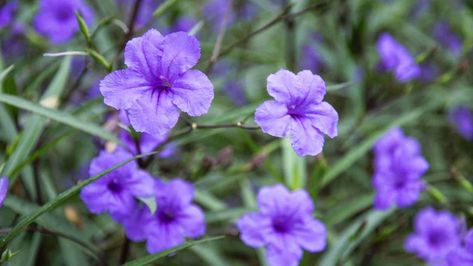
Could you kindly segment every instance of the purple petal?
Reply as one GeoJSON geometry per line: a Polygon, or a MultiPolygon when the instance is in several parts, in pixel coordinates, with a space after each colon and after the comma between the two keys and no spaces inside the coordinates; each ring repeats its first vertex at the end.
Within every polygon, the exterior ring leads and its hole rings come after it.
{"type": "Polygon", "coordinates": [[[189,205],[191,206],[186,207],[180,215],[179,220],[179,224],[181,224],[185,231],[187,237],[196,238],[204,234],[205,232],[205,223],[204,214],[201,209],[194,205],[189,205]]]}
{"type": "Polygon", "coordinates": [[[312,73],[311,71],[307,70],[303,70],[298,73],[297,76],[302,84],[302,88],[306,91],[306,101],[320,103],[323,99],[325,95],[326,91],[325,83],[321,77],[312,73]]]}
{"type": "Polygon", "coordinates": [[[104,103],[117,109],[125,109],[130,108],[135,101],[141,97],[147,91],[153,89],[150,85],[140,73],[130,69],[123,70],[117,70],[107,75],[100,83],[100,90],[104,98],[104,103]]]}
{"type": "Polygon", "coordinates": [[[137,197],[145,197],[152,196],[154,193],[154,179],[146,171],[140,170],[138,170],[133,173],[131,178],[127,179],[126,184],[128,190],[132,191],[133,195],[137,197]]]}
{"type": "Polygon", "coordinates": [[[184,236],[182,235],[180,227],[172,224],[165,224],[153,225],[153,223],[148,231],[147,244],[147,251],[150,253],[156,253],[179,245],[184,243],[184,236]]]}
{"type": "Polygon", "coordinates": [[[9,181],[7,177],[1,177],[0,180],[0,207],[2,207],[4,201],[7,195],[9,183],[9,181]]]}
{"type": "Polygon", "coordinates": [[[137,132],[145,132],[155,136],[161,136],[166,134],[174,127],[178,120],[179,116],[179,111],[176,106],[172,102],[172,98],[170,94],[164,91],[162,92],[157,92],[151,95],[147,94],[137,99],[133,105],[127,110],[131,124],[137,132]]]}
{"type": "Polygon", "coordinates": [[[185,181],[181,179],[175,179],[167,183],[160,181],[155,181],[155,191],[158,203],[158,207],[162,198],[164,200],[167,202],[171,199],[179,203],[178,205],[185,207],[191,203],[194,195],[194,189],[191,183],[185,181]]]}
{"type": "Polygon", "coordinates": [[[276,247],[272,245],[269,245],[267,251],[267,259],[270,265],[273,266],[296,266],[300,263],[299,262],[302,257],[302,251],[299,247],[298,251],[296,250],[292,252],[286,249],[281,249],[276,247]]]}
{"type": "Polygon", "coordinates": [[[277,72],[268,76],[267,81],[267,87],[268,93],[278,101],[286,103],[291,101],[294,93],[297,93],[297,88],[301,87],[298,77],[293,73],[287,70],[282,69],[277,72]]]}
{"type": "Polygon", "coordinates": [[[127,237],[133,241],[142,241],[146,240],[148,227],[151,222],[152,217],[148,207],[142,203],[140,206],[135,205],[126,216],[122,219],[118,221],[123,224],[127,237]]]}
{"type": "Polygon", "coordinates": [[[161,47],[163,52],[161,64],[161,73],[170,80],[174,80],[181,74],[192,68],[192,67],[196,65],[200,57],[200,48],[198,40],[195,37],[191,36],[184,32],[179,32],[166,35],[161,47]]]}
{"type": "Polygon", "coordinates": [[[197,70],[188,71],[174,83],[171,89],[173,96],[173,103],[183,111],[192,116],[198,116],[207,113],[214,96],[213,86],[212,84],[205,74],[197,70]]]}
{"type": "Polygon", "coordinates": [[[162,55],[162,50],[159,48],[165,38],[157,30],[151,29],[145,33],[142,37],[138,37],[133,39],[128,42],[126,46],[124,55],[125,59],[125,63],[129,68],[138,72],[143,73],[144,77],[149,80],[153,80],[153,77],[157,77],[157,71],[159,71],[159,67],[160,61],[159,59],[162,55]]]}
{"type": "Polygon", "coordinates": [[[332,138],[336,137],[338,134],[337,126],[338,122],[338,114],[334,108],[330,104],[326,102],[322,102],[319,104],[312,104],[307,108],[307,112],[306,116],[310,119],[312,126],[316,128],[320,131],[332,138]]]}
{"type": "Polygon", "coordinates": [[[300,156],[312,155],[313,156],[317,155],[321,152],[323,147],[324,141],[323,133],[318,130],[311,125],[311,121],[306,119],[299,119],[298,121],[294,121],[291,126],[291,144],[295,152],[300,156]]]}
{"type": "Polygon", "coordinates": [[[262,129],[262,131],[273,136],[278,137],[285,137],[290,129],[291,122],[293,120],[289,114],[288,116],[288,111],[286,105],[282,103],[275,101],[271,100],[265,102],[256,109],[255,116],[255,121],[262,129]]]}
{"type": "Polygon", "coordinates": [[[321,251],[325,248],[327,235],[325,227],[320,221],[310,218],[305,220],[303,224],[298,224],[298,226],[294,229],[294,233],[297,239],[298,244],[305,249],[311,252],[317,252],[321,251]]]}
{"type": "Polygon", "coordinates": [[[255,248],[264,246],[266,244],[265,239],[265,235],[271,232],[271,221],[265,216],[261,214],[257,213],[252,213],[242,216],[237,222],[237,226],[240,232],[240,237],[245,244],[255,248]]]}
{"type": "Polygon", "coordinates": [[[258,192],[257,199],[258,206],[262,214],[267,215],[271,215],[280,208],[280,206],[286,205],[285,200],[289,198],[290,193],[287,188],[280,184],[269,187],[264,187],[258,192]]]}
{"type": "MultiPolygon", "coordinates": [[[[125,160],[129,159],[133,156],[122,149],[118,149],[114,152],[110,153],[106,151],[101,151],[97,157],[93,159],[89,168],[89,175],[92,176],[99,174],[105,170],[125,161],[125,160]]],[[[136,161],[131,161],[126,164],[116,169],[100,178],[99,181],[105,177],[116,174],[120,174],[127,175],[133,172],[137,167],[136,161]]]]}
{"type": "Polygon", "coordinates": [[[86,186],[81,190],[80,197],[90,211],[95,214],[99,214],[106,211],[110,207],[109,203],[112,201],[111,198],[112,196],[104,185],[93,183],[86,186]]]}

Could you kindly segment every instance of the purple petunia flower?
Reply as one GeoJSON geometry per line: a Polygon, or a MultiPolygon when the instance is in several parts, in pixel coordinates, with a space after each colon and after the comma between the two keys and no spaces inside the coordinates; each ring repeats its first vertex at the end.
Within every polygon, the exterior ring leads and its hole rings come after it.
{"type": "Polygon", "coordinates": [[[407,82],[418,77],[421,73],[421,69],[417,64],[415,60],[406,47],[397,42],[389,33],[382,33],[377,42],[377,50],[381,60],[381,69],[388,71],[392,71],[395,75],[396,79],[401,82],[407,82]]]}
{"type": "Polygon", "coordinates": [[[13,15],[17,7],[17,3],[16,1],[12,1],[8,3],[6,3],[2,6],[0,6],[0,29],[1,29],[11,23],[12,19],[13,19],[13,15]]]}
{"type": "MultiPolygon", "coordinates": [[[[205,227],[204,214],[200,208],[192,203],[194,193],[194,189],[191,184],[180,179],[175,179],[167,183],[160,181],[155,181],[155,191],[157,207],[157,211],[150,215],[146,208],[144,213],[139,213],[142,218],[141,223],[137,223],[136,226],[141,226],[146,223],[146,229],[147,249],[149,253],[154,253],[177,246],[183,243],[186,237],[193,238],[197,238],[205,233],[205,227]]],[[[132,232],[139,237],[142,232],[132,232]]]]}
{"type": "Polygon", "coordinates": [[[425,208],[419,212],[415,218],[415,225],[414,223],[415,232],[408,237],[405,243],[405,247],[406,251],[416,254],[427,262],[432,265],[445,265],[446,256],[452,251],[460,245],[460,232],[461,224],[455,216],[446,211],[438,211],[438,212],[431,208],[425,208]]]}
{"type": "Polygon", "coordinates": [[[466,235],[463,242],[464,242],[463,246],[458,247],[452,251],[447,255],[447,265],[450,266],[469,266],[473,265],[473,229],[470,229],[470,230],[466,235]]]}
{"type": "Polygon", "coordinates": [[[76,12],[80,12],[89,27],[93,20],[93,11],[81,0],[70,0],[66,1],[62,0],[41,0],[39,6],[38,12],[33,22],[35,29],[42,35],[48,38],[54,44],[64,43],[73,37],[75,33],[80,29],[75,15],[76,12]]]}
{"type": "Polygon", "coordinates": [[[420,194],[425,189],[425,184],[421,178],[429,166],[427,161],[422,157],[420,144],[415,139],[405,136],[400,128],[394,128],[385,134],[376,144],[374,148],[375,156],[375,173],[373,177],[373,185],[376,191],[374,202],[374,207],[383,210],[395,205],[401,208],[409,206],[416,202],[420,194]]]}
{"type": "MultiPolygon", "coordinates": [[[[132,161],[103,176],[96,181],[84,187],[79,195],[91,212],[97,214],[107,211],[109,211],[113,218],[119,221],[122,220],[123,215],[127,215],[134,206],[136,197],[147,197],[153,195],[153,178],[145,171],[138,169],[136,161],[132,161]]],[[[133,156],[120,148],[111,153],[104,151],[100,152],[99,156],[93,159],[90,165],[89,171],[89,175],[93,176],[98,174],[113,166],[118,164],[133,156]]]]}
{"type": "Polygon", "coordinates": [[[325,84],[321,77],[308,70],[301,71],[297,75],[287,70],[279,70],[277,73],[269,75],[267,79],[267,87],[268,93],[276,100],[270,100],[265,102],[257,108],[255,115],[255,121],[262,129],[266,133],[276,137],[284,137],[289,136],[291,139],[291,144],[296,153],[301,156],[310,155],[317,155],[322,151],[324,140],[324,133],[331,138],[337,136],[338,113],[329,103],[322,101],[326,92],[325,84]]]}
{"type": "Polygon", "coordinates": [[[459,134],[467,140],[471,141],[472,139],[473,141],[473,115],[471,111],[468,107],[464,106],[458,106],[449,111],[449,119],[451,123],[457,130],[459,134]]]}
{"type": "Polygon", "coordinates": [[[136,131],[148,133],[155,136],[161,136],[167,134],[177,123],[179,116],[179,109],[194,117],[207,113],[214,95],[213,85],[204,73],[198,70],[191,70],[197,63],[200,57],[200,49],[198,39],[183,32],[178,32],[163,36],[157,30],[150,30],[141,37],[135,38],[129,41],[125,49],[125,63],[129,68],[112,72],[103,79],[100,84],[100,90],[104,97],[104,101],[107,105],[126,111],[131,124],[136,131]]]}
{"type": "Polygon", "coordinates": [[[3,203],[4,199],[5,200],[8,190],[8,188],[9,182],[7,177],[0,177],[0,207],[2,207],[3,203]]]}
{"type": "Polygon", "coordinates": [[[319,221],[313,218],[313,213],[314,207],[311,199],[307,192],[300,190],[289,192],[283,185],[274,185],[276,186],[262,188],[258,194],[257,199],[259,211],[245,215],[236,222],[241,234],[240,237],[245,244],[252,247],[267,247],[267,257],[270,265],[275,265],[288,266],[297,265],[301,258],[303,253],[303,249],[312,252],[318,252],[323,250],[326,245],[326,230],[324,225],[319,221]]]}
{"type": "Polygon", "coordinates": [[[202,8],[202,15],[208,20],[210,25],[214,31],[219,31],[222,27],[230,25],[235,21],[235,15],[233,9],[233,0],[208,0],[202,8]]]}
{"type": "Polygon", "coordinates": [[[434,25],[433,30],[433,35],[438,42],[443,46],[449,50],[454,56],[459,56],[461,53],[463,48],[462,46],[462,42],[458,35],[452,31],[452,30],[449,24],[443,21],[439,21],[434,25]]]}

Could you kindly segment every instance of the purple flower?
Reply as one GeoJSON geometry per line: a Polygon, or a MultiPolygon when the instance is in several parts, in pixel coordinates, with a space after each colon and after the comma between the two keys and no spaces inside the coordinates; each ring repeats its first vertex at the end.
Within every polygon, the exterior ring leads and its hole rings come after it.
{"type": "MultiPolygon", "coordinates": [[[[149,253],[154,253],[177,246],[184,242],[185,237],[193,238],[197,238],[205,233],[205,227],[204,214],[200,208],[192,203],[194,193],[194,189],[191,184],[180,179],[175,179],[167,183],[160,181],[156,181],[155,186],[155,191],[157,207],[157,211],[151,215],[147,212],[149,216],[144,215],[142,221],[145,221],[146,227],[147,249],[149,253]]],[[[139,223],[135,226],[141,226],[145,223],[139,223]]]]}
{"type": "Polygon", "coordinates": [[[300,67],[303,69],[308,69],[316,73],[320,73],[321,70],[324,64],[324,60],[322,56],[317,51],[322,41],[322,37],[317,34],[313,34],[305,43],[302,48],[302,51],[300,61],[300,67]]]}
{"type": "Polygon", "coordinates": [[[198,39],[183,32],[178,32],[163,36],[157,30],[150,30],[141,37],[135,38],[129,41],[125,49],[125,62],[128,68],[123,70],[117,70],[108,75],[101,81],[100,88],[105,103],[117,109],[122,109],[126,111],[131,124],[136,131],[148,133],[155,136],[165,135],[175,126],[179,117],[179,109],[193,116],[198,116],[207,112],[213,98],[213,85],[204,73],[198,70],[191,70],[197,63],[200,57],[200,49],[198,39]]]}
{"type": "Polygon", "coordinates": [[[425,208],[418,213],[416,217],[414,226],[415,232],[408,237],[405,243],[405,247],[406,251],[416,254],[430,264],[435,265],[444,265],[447,255],[460,244],[460,223],[458,219],[450,213],[446,211],[438,211],[438,212],[431,208],[425,208]]]}
{"type": "Polygon", "coordinates": [[[81,0],[70,0],[66,1],[62,0],[41,0],[39,6],[38,12],[33,22],[35,29],[42,35],[48,38],[52,43],[56,44],[63,43],[72,38],[79,29],[78,23],[76,19],[75,13],[79,11],[88,25],[92,24],[93,18],[93,11],[81,0]]]}
{"type": "Polygon", "coordinates": [[[415,60],[406,47],[397,42],[389,33],[382,33],[377,42],[377,50],[381,60],[381,67],[383,70],[390,71],[394,72],[396,79],[401,82],[406,82],[418,77],[421,73],[420,67],[417,65],[415,60]]]}
{"type": "MultiPolygon", "coordinates": [[[[103,176],[96,181],[84,187],[79,195],[91,212],[97,214],[107,211],[118,221],[122,220],[123,215],[127,215],[135,204],[135,197],[147,197],[153,195],[153,178],[146,172],[139,169],[135,161],[132,161],[124,165],[103,176]]],[[[116,152],[110,153],[104,151],[100,152],[99,156],[93,159],[90,165],[89,172],[90,177],[96,175],[111,167],[120,163],[132,157],[129,153],[117,148],[116,152]]]]}
{"type": "Polygon", "coordinates": [[[4,199],[5,200],[8,190],[8,188],[9,182],[7,177],[0,177],[0,207],[2,207],[3,203],[4,199]]]}
{"type": "MultiPolygon", "coordinates": [[[[135,21],[135,25],[139,28],[144,26],[149,22],[150,22],[153,17],[153,13],[159,6],[163,1],[161,0],[142,0],[141,6],[140,7],[135,21]]],[[[126,12],[129,18],[130,17],[131,17],[133,9],[134,8],[131,8],[134,4],[136,0],[118,0],[119,4],[123,9],[125,14],[126,12]]]]}
{"type": "Polygon", "coordinates": [[[459,134],[465,138],[465,139],[470,141],[473,140],[473,115],[469,108],[465,106],[458,106],[449,111],[449,119],[451,123],[457,130],[459,134]]]}
{"type": "Polygon", "coordinates": [[[0,6],[0,29],[7,26],[12,21],[14,12],[16,10],[17,6],[17,2],[16,1],[12,1],[8,3],[7,3],[2,6],[0,6]]]}
{"type": "Polygon", "coordinates": [[[239,81],[234,80],[230,80],[225,83],[224,87],[224,91],[225,91],[227,95],[234,104],[238,106],[242,106],[246,104],[247,103],[247,99],[244,90],[239,81]]]}
{"type": "Polygon", "coordinates": [[[453,55],[458,56],[461,54],[463,48],[462,46],[462,42],[458,35],[453,32],[449,24],[443,21],[440,21],[435,24],[433,28],[433,35],[438,42],[443,46],[449,50],[453,55]]]}
{"type": "Polygon", "coordinates": [[[326,245],[326,230],[324,225],[319,221],[313,218],[313,213],[314,207],[311,199],[307,192],[300,190],[290,192],[283,186],[279,184],[274,186],[262,188],[258,194],[257,199],[259,211],[247,214],[240,218],[237,222],[237,226],[240,231],[240,237],[245,244],[254,248],[263,247],[267,247],[267,257],[270,265],[277,265],[288,266],[297,265],[301,258],[303,253],[303,249],[312,252],[318,252],[323,250],[326,245]]]}
{"type": "Polygon", "coordinates": [[[322,151],[324,140],[324,134],[328,135],[331,139],[337,135],[338,113],[329,103],[322,101],[326,92],[325,84],[321,77],[308,70],[301,71],[297,75],[287,70],[279,70],[277,73],[269,75],[267,79],[267,87],[268,93],[276,100],[270,100],[265,102],[257,108],[255,115],[255,121],[262,129],[266,133],[276,137],[284,137],[289,136],[291,139],[291,144],[296,153],[301,156],[308,155],[317,155],[322,151]]]}
{"type": "Polygon", "coordinates": [[[450,252],[447,256],[447,265],[450,266],[469,266],[473,265],[473,229],[471,229],[466,235],[463,246],[460,246],[450,252]]]}
{"type": "Polygon", "coordinates": [[[168,30],[167,32],[169,33],[182,31],[184,32],[188,32],[198,23],[195,18],[189,17],[179,17],[172,25],[168,30]]]}
{"type": "Polygon", "coordinates": [[[233,9],[233,0],[208,0],[202,9],[202,15],[208,20],[210,25],[214,31],[219,31],[221,27],[223,27],[232,24],[235,19],[235,15],[233,9]]]}
{"type": "Polygon", "coordinates": [[[147,225],[151,220],[151,216],[149,208],[144,204],[139,204],[135,203],[134,205],[125,216],[119,217],[121,218],[117,221],[123,225],[126,236],[131,240],[137,242],[141,241],[145,241],[147,237],[147,229],[148,229],[147,225]]]}
{"type": "Polygon", "coordinates": [[[424,190],[425,185],[421,177],[429,167],[428,162],[422,157],[420,144],[415,139],[405,136],[400,128],[394,128],[383,136],[376,144],[374,148],[375,156],[375,173],[373,177],[373,185],[376,191],[374,202],[374,207],[382,210],[396,205],[401,208],[409,206],[416,202],[420,194],[424,190]]]}

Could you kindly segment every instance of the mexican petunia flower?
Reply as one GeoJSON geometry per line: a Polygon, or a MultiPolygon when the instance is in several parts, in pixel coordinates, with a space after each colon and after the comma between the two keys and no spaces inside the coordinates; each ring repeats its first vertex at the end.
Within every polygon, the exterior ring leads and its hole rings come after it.
{"type": "Polygon", "coordinates": [[[473,229],[470,229],[468,233],[466,235],[463,242],[463,245],[458,247],[450,252],[447,256],[447,265],[450,266],[469,266],[473,265],[473,229]]]}
{"type": "Polygon", "coordinates": [[[386,71],[392,71],[398,81],[403,82],[407,82],[416,78],[421,74],[421,70],[415,59],[408,50],[407,48],[398,42],[388,33],[382,33],[378,39],[376,46],[381,62],[381,68],[386,71]]]}
{"type": "Polygon", "coordinates": [[[279,70],[277,73],[269,75],[267,79],[267,87],[268,93],[276,100],[270,100],[265,102],[256,109],[255,116],[255,121],[262,129],[266,133],[276,137],[290,137],[292,147],[299,156],[312,155],[318,155],[322,150],[324,142],[324,134],[328,135],[331,139],[337,135],[338,113],[331,105],[323,100],[326,91],[325,84],[321,77],[308,70],[301,71],[297,75],[287,70],[279,70]]]}
{"type": "MultiPolygon", "coordinates": [[[[96,181],[84,187],[80,194],[81,198],[92,213],[97,214],[107,211],[117,220],[121,220],[122,215],[129,213],[135,204],[136,197],[148,197],[153,195],[153,178],[146,172],[139,169],[135,161],[132,161],[103,176],[96,181]]],[[[89,175],[94,176],[132,157],[131,154],[121,149],[117,149],[112,153],[105,151],[100,152],[99,156],[92,160],[89,170],[89,175]]]]}
{"type": "Polygon", "coordinates": [[[0,177],[0,207],[2,207],[3,203],[4,199],[5,200],[8,190],[8,188],[9,182],[7,177],[0,177]]]}
{"type": "Polygon", "coordinates": [[[106,104],[117,109],[125,110],[134,129],[139,132],[145,132],[155,136],[161,136],[167,134],[177,123],[181,110],[192,116],[198,116],[207,113],[214,95],[213,85],[204,73],[198,70],[191,70],[197,63],[200,57],[200,49],[198,39],[183,32],[174,33],[164,36],[154,29],[147,31],[142,37],[135,38],[128,42],[125,49],[125,63],[129,68],[112,72],[103,79],[100,84],[100,89],[106,104]]]}
{"type": "Polygon", "coordinates": [[[0,6],[0,29],[1,29],[11,23],[15,11],[17,7],[17,3],[16,1],[12,1],[7,3],[6,3],[2,6],[0,6]]]}
{"type": "Polygon", "coordinates": [[[38,12],[33,21],[36,31],[50,40],[50,42],[56,44],[63,43],[71,39],[74,35],[80,29],[75,14],[76,12],[80,12],[89,27],[93,20],[93,11],[81,0],[41,0],[39,6],[38,12]]]}
{"type": "Polygon", "coordinates": [[[431,265],[445,265],[447,254],[459,246],[460,242],[460,234],[461,224],[458,218],[446,211],[436,211],[431,208],[425,208],[419,212],[415,218],[414,228],[415,232],[406,239],[405,246],[407,252],[414,253],[431,265]]]}
{"type": "Polygon", "coordinates": [[[420,194],[424,190],[425,185],[421,177],[425,173],[429,166],[428,162],[422,157],[420,145],[417,140],[410,137],[405,136],[400,128],[394,128],[381,137],[375,145],[374,149],[375,157],[375,172],[373,178],[373,185],[376,191],[374,203],[374,207],[381,210],[386,209],[395,205],[401,208],[409,206],[416,202],[420,194]]]}
{"type": "Polygon", "coordinates": [[[323,250],[326,245],[326,230],[324,225],[319,221],[313,218],[313,213],[314,207],[311,199],[307,192],[300,190],[290,192],[283,186],[279,184],[274,186],[262,188],[258,194],[257,199],[259,211],[244,215],[237,222],[237,226],[240,232],[240,237],[245,244],[254,248],[267,247],[267,258],[270,265],[275,266],[290,266],[297,265],[302,257],[304,249],[310,252],[318,252],[323,250]]]}
{"type": "Polygon", "coordinates": [[[471,141],[472,139],[473,141],[473,115],[471,111],[468,107],[464,106],[460,106],[453,108],[449,113],[449,119],[451,123],[457,130],[459,134],[467,140],[471,141]]]}
{"type": "MultiPolygon", "coordinates": [[[[183,243],[186,237],[193,238],[197,238],[205,233],[205,225],[204,214],[200,208],[192,203],[194,192],[193,185],[180,179],[175,179],[167,183],[160,181],[156,181],[154,194],[156,198],[157,208],[155,214],[149,215],[149,211],[137,215],[144,215],[141,224],[146,224],[146,229],[147,249],[149,253],[154,253],[177,246],[183,243]]],[[[137,226],[141,226],[138,222],[137,226]]],[[[138,237],[140,232],[137,232],[138,237]]]]}

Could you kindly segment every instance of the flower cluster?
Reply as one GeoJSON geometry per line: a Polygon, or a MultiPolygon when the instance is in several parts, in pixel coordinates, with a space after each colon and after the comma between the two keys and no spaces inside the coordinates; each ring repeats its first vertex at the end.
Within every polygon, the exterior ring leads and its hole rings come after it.
{"type": "Polygon", "coordinates": [[[395,205],[401,208],[409,206],[416,202],[420,194],[424,188],[424,183],[421,178],[429,166],[427,162],[423,157],[421,153],[421,148],[419,144],[415,139],[405,136],[400,128],[394,128],[379,139],[374,148],[375,158],[374,164],[375,170],[373,178],[373,185],[376,190],[374,205],[376,209],[385,209],[395,205]]]}
{"type": "Polygon", "coordinates": [[[378,39],[376,46],[381,62],[381,68],[384,70],[393,72],[397,80],[401,82],[407,82],[416,78],[421,74],[421,70],[415,59],[410,53],[407,48],[398,42],[388,33],[382,33],[378,39]]]}
{"type": "Polygon", "coordinates": [[[257,248],[262,247],[267,247],[267,258],[270,265],[292,266],[297,265],[301,258],[303,253],[303,249],[312,252],[318,252],[323,250],[326,245],[326,230],[324,225],[319,221],[313,218],[314,207],[311,199],[307,192],[300,190],[289,192],[283,185],[274,185],[276,186],[262,188],[258,194],[257,199],[259,211],[245,215],[238,220],[237,225],[240,231],[243,242],[249,246],[257,248]]]}

